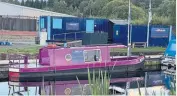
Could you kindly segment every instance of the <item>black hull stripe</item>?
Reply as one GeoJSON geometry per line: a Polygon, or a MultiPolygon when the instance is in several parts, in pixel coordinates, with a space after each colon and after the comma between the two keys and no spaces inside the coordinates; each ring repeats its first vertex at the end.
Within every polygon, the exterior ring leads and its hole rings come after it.
{"type": "MultiPolygon", "coordinates": [[[[80,80],[88,80],[88,69],[84,68],[85,69],[76,69],[70,70],[58,71],[42,72],[29,73],[29,72],[24,73],[20,73],[19,81],[22,82],[41,82],[44,76],[44,80],[47,81],[61,81],[76,80],[76,75],[79,79],[80,80]]],[[[98,68],[90,68],[89,70],[92,76],[93,69],[95,73],[97,75],[99,72],[99,70],[103,70],[101,71],[103,72],[107,71],[111,77],[112,78],[124,78],[139,77],[144,76],[144,71],[143,73],[144,66],[143,62],[138,64],[132,65],[127,65],[119,66],[115,66],[113,70],[112,71],[112,67],[98,68]]]]}

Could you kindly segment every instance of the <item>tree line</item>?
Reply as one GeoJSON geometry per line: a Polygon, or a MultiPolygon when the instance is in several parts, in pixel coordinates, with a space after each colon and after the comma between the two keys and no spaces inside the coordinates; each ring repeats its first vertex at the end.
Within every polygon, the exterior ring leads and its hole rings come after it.
{"type": "MultiPolygon", "coordinates": [[[[127,19],[128,17],[128,0],[21,0],[21,2],[20,2],[17,0],[0,0],[2,1],[30,7],[51,11],[68,14],[73,15],[80,17],[92,17],[101,18],[120,19],[127,19]]],[[[176,10],[175,8],[176,0],[152,0],[152,20],[151,24],[155,24],[170,25],[175,25],[176,23],[176,10]]],[[[148,12],[149,4],[149,0],[131,0],[131,16],[132,24],[147,24],[148,18],[148,12]]]]}

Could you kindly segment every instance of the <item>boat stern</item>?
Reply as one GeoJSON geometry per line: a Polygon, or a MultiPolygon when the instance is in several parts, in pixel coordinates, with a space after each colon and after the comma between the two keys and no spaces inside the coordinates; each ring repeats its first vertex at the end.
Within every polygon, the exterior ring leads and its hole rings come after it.
{"type": "Polygon", "coordinates": [[[19,81],[20,73],[20,72],[19,68],[9,68],[9,74],[8,72],[9,77],[9,81],[19,81]]]}

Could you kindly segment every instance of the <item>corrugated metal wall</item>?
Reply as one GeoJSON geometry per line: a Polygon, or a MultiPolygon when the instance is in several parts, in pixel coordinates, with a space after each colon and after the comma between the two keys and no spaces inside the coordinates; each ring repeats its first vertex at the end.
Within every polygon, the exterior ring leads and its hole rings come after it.
{"type": "MultiPolygon", "coordinates": [[[[48,35],[50,34],[49,38],[48,39],[52,40],[54,36],[55,40],[60,39],[64,39],[65,37],[65,33],[67,33],[66,38],[69,39],[74,39],[75,37],[80,39],[82,38],[84,32],[85,34],[86,30],[86,25],[87,27],[86,22],[88,20],[93,20],[94,22],[94,32],[104,32],[109,33],[109,38],[112,38],[113,30],[112,25],[113,27],[113,23],[106,19],[100,19],[88,18],[84,18],[68,17],[56,17],[52,16],[52,17],[47,16],[44,16],[40,17],[40,25],[41,25],[47,29],[50,28],[49,33],[48,31],[48,35]],[[75,35],[75,32],[77,32],[79,33],[76,33],[76,37],[75,35]],[[69,33],[73,33],[74,34],[69,34],[69,33]]],[[[42,28],[41,26],[40,26],[40,32],[42,28]]]]}
{"type": "MultiPolygon", "coordinates": [[[[87,28],[87,21],[90,20],[89,22],[95,21],[94,22],[94,33],[99,32],[104,32],[108,33],[108,38],[113,40],[112,44],[113,43],[117,43],[127,45],[127,37],[128,31],[127,33],[128,27],[127,25],[115,25],[110,21],[107,19],[86,18],[67,17],[58,17],[42,16],[40,19],[40,29],[45,28],[48,33],[48,40],[52,40],[53,39],[53,35],[55,40],[60,39],[60,40],[65,38],[67,39],[71,39],[72,37],[72,40],[76,38],[82,39],[83,33],[77,33],[77,35],[74,34],[66,35],[62,33],[67,33],[67,34],[71,33],[80,32],[86,32],[87,28]],[[61,35],[56,35],[56,34],[60,34],[61,35]],[[41,20],[42,19],[44,20],[41,20]]],[[[168,45],[169,39],[169,33],[170,26],[155,25],[151,25],[150,27],[149,42],[149,46],[161,46],[165,47],[168,45]],[[169,32],[167,33],[164,33],[168,35],[164,37],[160,37],[160,35],[156,37],[151,36],[152,31],[151,29],[153,28],[159,28],[164,29],[169,32]]],[[[130,28],[132,29],[131,36],[131,43],[138,42],[146,42],[147,38],[147,26],[145,25],[132,25],[130,28]]],[[[87,30],[91,30],[93,29],[89,29],[87,30]]],[[[164,34],[163,31],[162,34],[164,34]]],[[[159,34],[158,32],[157,35],[159,34]]]]}
{"type": "MultiPolygon", "coordinates": [[[[76,38],[81,38],[83,30],[84,32],[85,30],[85,24],[83,19],[81,18],[71,18],[63,17],[65,18],[59,17],[52,17],[51,20],[51,39],[52,39],[54,35],[55,40],[58,39],[63,39],[65,38],[65,34],[62,33],[71,33],[66,35],[66,39],[73,39],[75,38],[75,32],[79,32],[76,34],[77,35],[76,38]],[[54,28],[53,24],[54,20],[55,19],[59,19],[63,20],[61,22],[61,28],[54,28]],[[78,26],[75,26],[79,28],[71,29],[67,28],[67,24],[70,24],[68,23],[73,24],[78,24],[78,26]]],[[[56,23],[59,24],[59,22],[56,23]]]]}
{"type": "MultiPolygon", "coordinates": [[[[136,42],[146,42],[147,40],[147,26],[145,25],[132,25],[130,28],[132,29],[131,36],[131,43],[136,42]]],[[[128,29],[128,25],[114,25],[113,41],[116,43],[118,43],[122,44],[127,45],[127,41],[128,31],[127,33],[128,29]]],[[[166,47],[168,44],[169,40],[169,36],[167,37],[158,37],[156,38],[151,36],[151,32],[152,34],[151,29],[154,28],[168,28],[169,30],[170,26],[155,25],[151,25],[150,27],[149,42],[149,46],[161,46],[166,47]]]]}
{"type": "Polygon", "coordinates": [[[0,16],[0,30],[4,30],[19,31],[36,31],[37,22],[36,18],[27,17],[19,16],[0,16]]]}
{"type": "Polygon", "coordinates": [[[127,31],[128,29],[126,25],[114,25],[113,28],[114,31],[113,36],[113,42],[115,43],[124,44],[122,45],[127,45],[127,34],[128,32],[127,31]]]}
{"type": "Polygon", "coordinates": [[[133,24],[130,28],[132,29],[132,33],[131,38],[132,42],[146,42],[147,34],[146,35],[147,31],[147,27],[143,25],[138,25],[140,26],[134,25],[133,24]]]}

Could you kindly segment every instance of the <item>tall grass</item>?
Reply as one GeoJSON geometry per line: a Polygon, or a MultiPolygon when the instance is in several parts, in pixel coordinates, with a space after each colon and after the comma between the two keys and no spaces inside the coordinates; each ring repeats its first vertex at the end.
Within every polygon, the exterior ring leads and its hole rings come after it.
{"type": "Polygon", "coordinates": [[[109,90],[110,82],[110,78],[106,70],[104,73],[102,70],[99,70],[98,74],[98,77],[96,77],[97,75],[96,75],[94,70],[93,69],[93,74],[91,78],[91,74],[89,68],[88,71],[88,80],[91,92],[91,95],[109,95],[109,90]]]}
{"type": "MultiPolygon", "coordinates": [[[[88,69],[88,80],[90,92],[91,92],[90,95],[109,95],[110,78],[109,73],[108,75],[107,71],[104,71],[104,72],[101,70],[97,71],[93,70],[93,72],[89,72],[91,71],[88,69]]],[[[82,91],[82,96],[83,94],[83,89],[77,76],[76,77],[77,79],[82,91]]]]}

